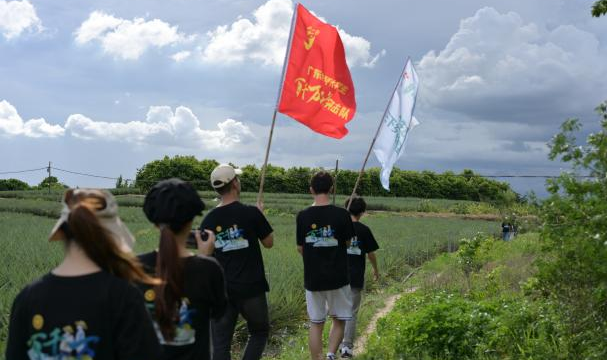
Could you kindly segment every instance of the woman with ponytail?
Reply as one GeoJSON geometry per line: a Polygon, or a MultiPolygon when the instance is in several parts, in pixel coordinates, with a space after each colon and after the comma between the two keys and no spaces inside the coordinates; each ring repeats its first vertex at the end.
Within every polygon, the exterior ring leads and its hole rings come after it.
{"type": "MultiPolygon", "coordinates": [[[[169,179],[157,183],[146,196],[144,203],[144,211],[147,217],[161,231],[158,249],[152,252],[140,255],[139,258],[148,273],[159,278],[162,282],[154,286],[142,284],[146,305],[152,316],[159,341],[163,345],[162,360],[205,360],[210,359],[210,319],[222,316],[227,304],[223,271],[217,261],[212,258],[202,255],[195,255],[186,248],[186,242],[190,234],[194,218],[202,213],[204,205],[194,188],[190,184],[178,179],[169,179]]],[[[204,237],[209,239],[203,241],[200,232],[196,230],[195,237],[200,254],[206,253],[206,249],[214,244],[215,238],[213,232],[207,231],[204,237]]]]}
{"type": "Polygon", "coordinates": [[[15,299],[11,313],[6,358],[11,360],[34,359],[147,360],[159,359],[159,346],[150,317],[145,308],[143,296],[133,282],[155,285],[161,283],[145,273],[137,259],[129,251],[134,239],[117,215],[117,205],[112,195],[106,191],[87,189],[72,189],[65,193],[61,217],[53,229],[49,240],[64,242],[65,254],[62,263],[45,276],[26,287],[15,299]]]}

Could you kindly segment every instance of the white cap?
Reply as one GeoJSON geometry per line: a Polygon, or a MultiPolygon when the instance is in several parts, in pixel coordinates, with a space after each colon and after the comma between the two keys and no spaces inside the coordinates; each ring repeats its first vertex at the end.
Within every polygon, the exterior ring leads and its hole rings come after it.
{"type": "Polygon", "coordinates": [[[228,164],[221,164],[214,169],[211,174],[210,178],[212,187],[215,189],[221,188],[229,183],[238,175],[242,174],[242,169],[236,169],[228,164]]]}

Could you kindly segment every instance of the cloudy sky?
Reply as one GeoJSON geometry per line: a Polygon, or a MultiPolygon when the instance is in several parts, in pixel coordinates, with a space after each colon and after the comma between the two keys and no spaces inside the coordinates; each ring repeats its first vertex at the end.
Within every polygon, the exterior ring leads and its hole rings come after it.
{"type": "MultiPolygon", "coordinates": [[[[137,168],[164,155],[186,154],[239,164],[261,164],[277,93],[293,6],[292,0],[180,0],[12,1],[0,0],[0,172],[44,167],[50,160],[58,168],[110,176],[134,177],[137,168]]],[[[404,169],[443,171],[469,168],[483,174],[558,174],[562,165],[548,161],[546,143],[567,117],[580,117],[589,132],[599,124],[592,109],[607,96],[607,19],[590,17],[591,0],[427,0],[377,0],[373,1],[311,0],[302,4],[340,29],[356,89],[358,112],[348,127],[351,133],[339,141],[316,134],[293,120],[279,114],[270,161],[279,165],[332,166],[338,157],[342,167],[358,170],[407,56],[413,58],[421,83],[415,117],[422,123],[412,132],[405,155],[396,165],[404,169]]],[[[56,172],[61,181],[73,186],[112,186],[114,182],[56,172]]],[[[517,180],[511,182],[518,192],[542,191],[544,180],[517,180]]],[[[37,183],[46,175],[43,171],[13,175],[0,175],[37,183]]],[[[369,166],[378,166],[372,158],[369,166]]]]}

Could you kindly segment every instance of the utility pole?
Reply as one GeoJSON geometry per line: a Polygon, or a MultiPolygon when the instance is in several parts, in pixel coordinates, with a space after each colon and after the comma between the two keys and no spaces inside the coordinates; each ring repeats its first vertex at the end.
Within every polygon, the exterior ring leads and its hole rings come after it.
{"type": "Polygon", "coordinates": [[[48,179],[47,177],[48,183],[48,192],[50,195],[51,191],[51,184],[50,180],[51,176],[51,163],[49,160],[49,164],[47,169],[48,175],[48,179]]]}

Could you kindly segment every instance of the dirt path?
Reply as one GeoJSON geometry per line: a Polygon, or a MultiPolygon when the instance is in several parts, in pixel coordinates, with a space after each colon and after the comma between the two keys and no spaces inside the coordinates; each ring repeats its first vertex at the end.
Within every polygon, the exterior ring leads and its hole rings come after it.
{"type": "MultiPolygon", "coordinates": [[[[375,313],[364,332],[356,338],[354,346],[354,356],[364,353],[370,335],[374,333],[376,329],[378,320],[383,317],[387,315],[393,309],[395,305],[397,300],[404,294],[415,292],[419,288],[415,287],[411,287],[402,292],[403,293],[393,295],[386,299],[384,307],[379,311],[375,313]]],[[[416,268],[405,277],[402,282],[405,283],[420,269],[416,268]]]]}
{"type": "Polygon", "coordinates": [[[385,302],[385,306],[374,315],[364,332],[356,339],[354,347],[354,355],[356,356],[364,353],[370,335],[374,333],[376,329],[378,320],[383,317],[387,315],[393,309],[395,305],[397,300],[404,294],[415,292],[417,289],[417,287],[413,287],[405,290],[403,293],[390,296],[385,302]]]}

